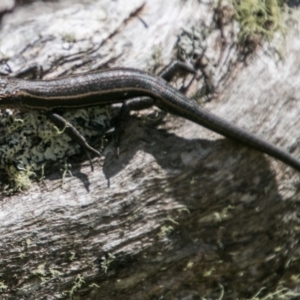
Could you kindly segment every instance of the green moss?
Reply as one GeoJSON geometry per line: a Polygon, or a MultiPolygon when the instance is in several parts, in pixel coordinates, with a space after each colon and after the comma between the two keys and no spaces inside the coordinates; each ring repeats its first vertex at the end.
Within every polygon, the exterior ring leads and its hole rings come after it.
{"type": "Polygon", "coordinates": [[[232,0],[235,11],[235,19],[240,23],[239,41],[242,43],[249,41],[256,40],[262,38],[271,39],[276,31],[283,31],[283,12],[284,8],[282,0],[232,0]]]}
{"type": "Polygon", "coordinates": [[[20,192],[29,189],[31,186],[31,178],[35,176],[35,173],[31,170],[30,166],[27,166],[24,170],[20,171],[16,169],[13,165],[7,165],[5,169],[7,174],[9,178],[10,185],[8,185],[4,186],[4,190],[7,194],[11,194],[16,192],[20,192]]]}
{"type": "Polygon", "coordinates": [[[62,39],[64,42],[71,43],[76,43],[76,38],[75,34],[69,33],[65,33],[67,34],[62,35],[62,39]]]}
{"type": "Polygon", "coordinates": [[[296,299],[297,296],[298,298],[300,294],[291,290],[287,288],[280,288],[274,292],[266,294],[265,296],[261,297],[259,297],[260,293],[265,292],[263,291],[267,288],[263,287],[250,299],[253,300],[279,300],[292,299],[296,299]]]}
{"type": "Polygon", "coordinates": [[[107,258],[106,256],[105,259],[102,261],[101,266],[101,267],[105,274],[106,273],[107,273],[109,266],[115,259],[116,258],[113,254],[109,253],[108,254],[107,258]]]}
{"type": "Polygon", "coordinates": [[[80,275],[76,275],[78,276],[76,277],[73,285],[70,291],[69,292],[70,296],[73,296],[76,291],[82,287],[82,285],[86,282],[82,279],[84,278],[80,275]]]}
{"type": "Polygon", "coordinates": [[[0,284],[0,291],[3,291],[7,289],[8,287],[5,283],[1,281],[0,284]]]}
{"type": "MultiPolygon", "coordinates": [[[[71,174],[67,160],[71,156],[79,153],[81,149],[78,144],[74,144],[69,136],[63,130],[59,130],[44,114],[35,111],[29,112],[23,112],[7,110],[2,110],[0,113],[0,123],[6,135],[1,137],[0,150],[0,168],[5,169],[8,176],[9,184],[3,188],[6,194],[11,194],[17,192],[21,192],[30,188],[32,179],[43,180],[45,170],[52,168],[54,162],[62,168],[62,184],[64,184],[65,177],[71,174]]],[[[108,128],[110,117],[106,107],[91,107],[93,108],[73,110],[63,113],[63,117],[76,127],[79,132],[87,139],[98,136],[108,128]]]]}

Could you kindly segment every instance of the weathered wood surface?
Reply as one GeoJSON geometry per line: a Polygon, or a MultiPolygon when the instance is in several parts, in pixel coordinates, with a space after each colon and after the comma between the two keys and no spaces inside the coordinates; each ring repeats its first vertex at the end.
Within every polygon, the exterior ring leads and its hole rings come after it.
{"type": "MultiPolygon", "coordinates": [[[[132,115],[122,141],[120,158],[116,159],[114,146],[111,142],[106,148],[101,159],[94,158],[95,171],[91,173],[88,161],[82,160],[71,168],[74,177],[68,177],[62,188],[60,175],[56,170],[49,171],[43,183],[34,183],[28,191],[10,196],[1,195],[0,225],[0,283],[1,299],[196,299],[216,299],[224,293],[224,299],[249,299],[262,289],[261,297],[283,287],[297,289],[299,269],[298,259],[299,213],[299,174],[285,165],[223,138],[186,120],[167,115],[162,119],[153,118],[155,109],[132,115]]],[[[195,0],[181,1],[107,1],[97,1],[64,1],[53,3],[38,2],[18,7],[11,13],[3,16],[0,34],[0,51],[12,69],[17,70],[33,62],[41,63],[46,73],[46,78],[94,70],[103,67],[126,66],[152,71],[156,65],[164,65],[174,58],[173,48],[183,28],[213,26],[213,1],[204,3],[195,0]]],[[[208,66],[218,96],[204,106],[232,122],[257,134],[300,157],[299,143],[300,107],[299,53],[300,49],[298,23],[294,20],[282,45],[283,61],[268,49],[261,50],[246,64],[238,62],[236,50],[230,35],[233,30],[231,21],[225,28],[226,43],[222,44],[220,28],[213,28],[206,41],[208,66]]],[[[204,81],[200,80],[190,88],[190,95],[198,89],[204,81]]],[[[8,179],[3,171],[0,178],[2,188],[8,179]]]]}

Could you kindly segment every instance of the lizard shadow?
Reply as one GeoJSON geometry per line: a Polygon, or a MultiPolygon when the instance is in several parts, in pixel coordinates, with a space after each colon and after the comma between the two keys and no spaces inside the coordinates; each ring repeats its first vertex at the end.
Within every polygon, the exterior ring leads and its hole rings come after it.
{"type": "Polygon", "coordinates": [[[265,170],[269,170],[269,163],[263,154],[253,150],[241,144],[225,138],[216,140],[194,139],[186,139],[175,134],[170,133],[164,129],[158,129],[154,123],[161,125],[161,122],[146,122],[143,123],[138,120],[132,118],[131,123],[127,129],[127,133],[122,138],[120,157],[116,157],[116,148],[111,144],[104,152],[105,160],[104,158],[103,172],[107,180],[109,181],[126,167],[139,151],[152,155],[161,168],[172,174],[180,172],[184,170],[198,167],[218,170],[219,169],[230,168],[230,164],[239,166],[244,165],[249,169],[253,164],[250,157],[257,161],[257,166],[265,170]],[[252,165],[248,165],[250,160],[252,165]]]}

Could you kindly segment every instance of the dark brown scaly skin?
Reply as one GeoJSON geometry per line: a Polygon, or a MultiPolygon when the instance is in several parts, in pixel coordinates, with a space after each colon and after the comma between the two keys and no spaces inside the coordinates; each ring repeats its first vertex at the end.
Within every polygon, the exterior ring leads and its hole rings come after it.
{"type": "Polygon", "coordinates": [[[120,68],[92,73],[82,74],[50,80],[27,80],[0,76],[0,107],[10,108],[43,110],[50,111],[56,108],[63,108],[70,109],[124,102],[130,98],[146,96],[154,99],[154,105],[164,110],[194,122],[233,140],[278,159],[297,170],[300,171],[300,162],[287,152],[268,142],[234,125],[202,108],[171,86],[163,79],[135,69],[124,69],[120,68]]]}

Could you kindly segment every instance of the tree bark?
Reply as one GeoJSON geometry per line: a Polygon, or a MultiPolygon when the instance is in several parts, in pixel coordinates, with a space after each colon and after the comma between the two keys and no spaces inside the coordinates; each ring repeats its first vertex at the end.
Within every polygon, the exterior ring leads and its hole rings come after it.
{"type": "MultiPolygon", "coordinates": [[[[119,159],[112,139],[106,145],[101,158],[93,158],[94,172],[85,155],[66,157],[69,173],[60,162],[45,161],[45,178],[41,181],[34,180],[28,190],[9,195],[4,190],[9,181],[7,165],[3,164],[0,178],[1,198],[0,290],[2,299],[219,299],[258,299],[274,293],[292,298],[299,287],[298,279],[299,175],[296,171],[277,161],[180,118],[165,114],[155,108],[132,114],[122,137],[119,159]],[[60,167],[69,175],[63,180],[60,167]]],[[[43,66],[45,79],[91,71],[109,67],[130,67],[154,72],[174,59],[176,54],[201,57],[201,76],[193,81],[187,94],[200,102],[197,92],[206,90],[213,91],[213,97],[199,105],[289,151],[296,157],[300,157],[299,142],[300,110],[299,54],[297,11],[293,15],[293,24],[284,40],[279,36],[274,42],[276,47],[281,43],[282,60],[270,45],[262,45],[247,62],[239,60],[236,44],[236,25],[232,18],[232,8],[226,3],[216,11],[213,2],[185,1],[132,0],[133,1],[77,1],[37,2],[17,7],[9,14],[4,15],[0,32],[2,61],[2,69],[17,71],[35,62],[43,66]],[[219,12],[228,12],[220,27],[214,23],[219,12]]],[[[177,87],[187,84],[191,75],[176,80],[173,84],[177,87]]],[[[99,140],[93,141],[93,146],[100,147],[99,140]]]]}

